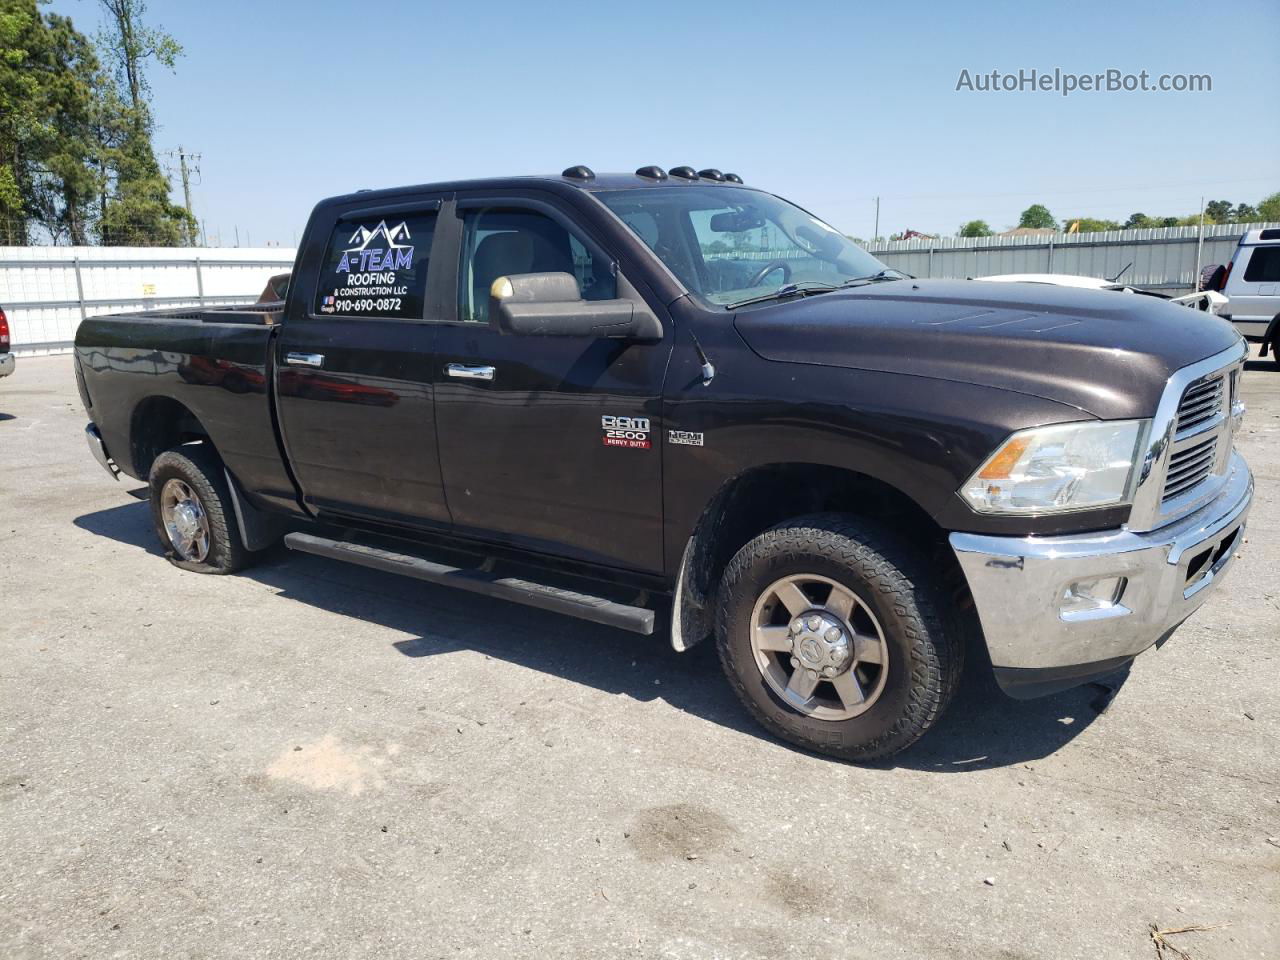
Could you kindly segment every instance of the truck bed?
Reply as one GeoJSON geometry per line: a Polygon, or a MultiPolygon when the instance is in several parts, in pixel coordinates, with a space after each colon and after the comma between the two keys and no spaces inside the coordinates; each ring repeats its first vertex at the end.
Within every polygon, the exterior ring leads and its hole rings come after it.
{"type": "Polygon", "coordinates": [[[166,405],[177,403],[208,432],[230,473],[250,495],[296,511],[296,495],[286,469],[275,429],[272,344],[283,305],[267,303],[196,309],[186,308],[88,317],[77,330],[75,351],[86,404],[110,454],[125,474],[145,481],[156,444],[182,442],[176,438],[151,438],[146,423],[173,419],[160,415],[166,405]]]}

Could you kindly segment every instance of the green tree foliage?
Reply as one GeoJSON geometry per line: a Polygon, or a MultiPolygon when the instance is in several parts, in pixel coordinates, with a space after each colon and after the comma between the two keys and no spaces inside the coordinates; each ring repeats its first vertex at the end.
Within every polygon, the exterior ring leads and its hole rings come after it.
{"type": "Polygon", "coordinates": [[[1233,207],[1230,201],[1216,200],[1207,203],[1204,209],[1205,223],[1228,223],[1231,219],[1233,207]]]}
{"type": "Polygon", "coordinates": [[[170,37],[141,23],[145,7],[139,0],[100,0],[109,19],[96,47],[66,16],[40,14],[36,0],[0,0],[0,244],[21,244],[43,240],[75,243],[175,244],[194,241],[194,223],[184,209],[169,202],[169,186],[156,161],[151,141],[153,126],[147,102],[145,66],[153,61],[170,67],[181,50],[170,37]],[[98,56],[102,49],[118,81],[113,85],[98,56]]]}
{"type": "Polygon", "coordinates": [[[993,231],[985,220],[972,220],[961,226],[958,232],[959,237],[985,237],[993,235],[993,231]]]}
{"type": "Polygon", "coordinates": [[[89,40],[75,29],[69,18],[53,15],[46,18],[45,44],[38,61],[48,118],[45,137],[38,143],[42,169],[31,196],[31,215],[56,239],[63,238],[74,244],[86,244],[104,182],[102,145],[99,136],[103,77],[99,62],[89,40]]]}
{"type": "Polygon", "coordinates": [[[39,88],[36,73],[31,69],[32,49],[38,45],[40,19],[33,0],[0,0],[0,244],[24,244],[28,238],[28,215],[26,199],[30,191],[35,161],[30,148],[32,141],[43,135],[44,121],[39,106],[39,88]]]}
{"type": "Polygon", "coordinates": [[[1085,233],[1102,232],[1121,229],[1121,224],[1116,221],[1089,217],[1067,217],[1063,222],[1068,228],[1077,223],[1076,232],[1085,233]]]}
{"type": "Polygon", "coordinates": [[[1057,223],[1047,207],[1037,203],[1030,206],[1021,213],[1018,226],[1025,228],[1057,228],[1057,223]]]}
{"type": "Polygon", "coordinates": [[[152,146],[153,122],[148,102],[147,65],[152,60],[172,70],[182,51],[181,45],[163,30],[147,26],[142,20],[147,10],[145,0],[98,0],[108,19],[97,41],[118,82],[116,138],[109,161],[115,172],[115,188],[101,213],[100,235],[103,244],[175,245],[194,242],[195,222],[184,208],[169,201],[169,185],[161,171],[152,146]]]}
{"type": "Polygon", "coordinates": [[[1260,201],[1257,207],[1257,218],[1263,221],[1280,221],[1280,192],[1272,194],[1260,201]]]}

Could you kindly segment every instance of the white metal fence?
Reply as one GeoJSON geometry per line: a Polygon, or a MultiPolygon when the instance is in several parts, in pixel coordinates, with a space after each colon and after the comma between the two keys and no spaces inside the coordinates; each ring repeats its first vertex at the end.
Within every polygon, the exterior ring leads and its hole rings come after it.
{"type": "MultiPolygon", "coordinates": [[[[105,313],[252,301],[271,275],[292,269],[294,248],[0,247],[0,302],[9,317],[15,353],[52,353],[70,349],[78,323],[86,316],[105,313]]],[[[870,244],[869,250],[888,265],[920,277],[958,278],[1010,273],[1049,273],[1112,277],[1132,262],[1122,279],[1126,283],[1175,295],[1195,289],[1198,265],[1228,262],[1246,229],[1280,224],[1206,225],[1202,238],[1198,226],[1039,236],[918,239],[870,244]]],[[[778,254],[762,251],[752,253],[757,259],[771,259],[778,254]]]]}
{"type": "Polygon", "coordinates": [[[1003,237],[915,239],[868,244],[869,251],[886,264],[917,277],[950,278],[980,277],[1013,273],[1050,273],[1110,278],[1132,263],[1121,279],[1124,283],[1173,295],[1193,291],[1198,280],[1197,266],[1228,263],[1241,236],[1248,230],[1280,223],[1205,225],[1202,240],[1198,226],[1109,231],[1101,233],[1003,237]]]}
{"type": "Polygon", "coordinates": [[[0,247],[0,302],[9,320],[14,353],[59,353],[70,349],[79,322],[87,316],[117,312],[253,301],[271,276],[292,269],[295,252],[293,248],[0,247]]]}

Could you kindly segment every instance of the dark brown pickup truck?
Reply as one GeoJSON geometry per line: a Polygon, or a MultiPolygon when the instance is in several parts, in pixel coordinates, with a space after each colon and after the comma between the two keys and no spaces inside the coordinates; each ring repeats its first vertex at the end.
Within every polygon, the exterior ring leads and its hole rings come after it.
{"type": "Polygon", "coordinates": [[[954,694],[966,655],[1013,696],[1034,696],[1112,673],[1167,636],[1208,598],[1240,543],[1254,484],[1234,445],[1245,344],[1226,322],[1152,299],[1034,284],[916,280],[888,268],[808,212],[716,170],[642,168],[633,174],[599,175],[577,166],[558,176],[454,182],[359,193],[323,200],[310,217],[283,303],[91,318],[78,329],[75,357],[93,452],[108,469],[149,481],[156,531],[173,563],[196,572],[231,573],[274,544],[557,611],[645,634],[662,627],[679,650],[715,635],[727,675],[748,709],[773,732],[805,747],[858,761],[891,755],[926,733],[954,694]]]}

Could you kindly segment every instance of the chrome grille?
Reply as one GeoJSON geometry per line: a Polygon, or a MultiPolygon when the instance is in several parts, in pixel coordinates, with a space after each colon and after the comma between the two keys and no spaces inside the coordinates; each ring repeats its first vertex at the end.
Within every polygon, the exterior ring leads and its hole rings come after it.
{"type": "Polygon", "coordinates": [[[1162,498],[1162,502],[1166,503],[1184,494],[1208,478],[1211,474],[1216,461],[1218,440],[1218,436],[1213,436],[1208,439],[1176,452],[1170,459],[1162,498]]]}
{"type": "Polygon", "coordinates": [[[1223,372],[1189,385],[1184,393],[1178,406],[1176,433],[1184,435],[1207,423],[1223,411],[1223,400],[1226,377],[1223,372]]]}
{"type": "Polygon", "coordinates": [[[1154,530],[1199,510],[1224,488],[1233,467],[1233,439],[1237,422],[1238,379],[1248,352],[1243,340],[1226,350],[1175,371],[1169,379],[1152,420],[1152,427],[1135,493],[1128,527],[1138,531],[1154,530]]]}

